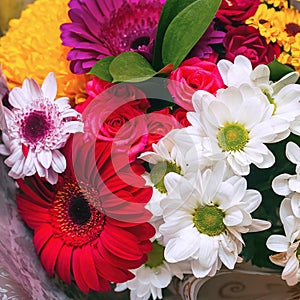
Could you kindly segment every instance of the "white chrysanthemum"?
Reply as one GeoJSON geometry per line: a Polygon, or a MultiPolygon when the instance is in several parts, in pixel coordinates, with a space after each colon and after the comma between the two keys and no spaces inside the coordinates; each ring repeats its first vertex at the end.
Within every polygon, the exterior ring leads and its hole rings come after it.
{"type": "Polygon", "coordinates": [[[7,126],[3,139],[10,153],[5,162],[11,169],[8,174],[15,179],[31,176],[38,172],[39,177],[44,177],[52,184],[56,184],[58,176],[57,173],[62,173],[66,167],[66,162],[65,158],[59,149],[65,145],[70,133],[83,132],[83,124],[81,120],[81,116],[70,106],[68,98],[60,98],[54,101],[57,91],[57,86],[55,77],[53,73],[49,73],[41,87],[32,79],[25,79],[21,88],[16,87],[9,93],[9,102],[12,107],[12,111],[3,106],[3,111],[7,126]]]}
{"type": "Polygon", "coordinates": [[[160,205],[161,201],[168,194],[164,184],[165,175],[170,172],[174,172],[183,176],[188,176],[193,177],[194,171],[201,167],[201,164],[199,163],[201,155],[198,155],[199,159],[197,157],[198,152],[192,149],[188,150],[180,145],[181,140],[175,139],[176,134],[182,129],[175,129],[170,132],[157,143],[152,145],[153,151],[149,151],[141,154],[139,158],[140,158],[149,163],[151,169],[150,173],[146,173],[142,176],[146,179],[146,185],[153,187],[153,194],[151,199],[147,205],[147,207],[152,213],[155,219],[162,216],[162,210],[160,205]]]}
{"type": "Polygon", "coordinates": [[[162,299],[162,289],[167,287],[170,283],[174,275],[180,279],[184,278],[183,277],[183,271],[180,266],[180,264],[176,264],[167,263],[164,259],[164,247],[154,240],[153,245],[153,250],[148,255],[148,259],[147,263],[138,268],[131,271],[135,274],[135,278],[124,283],[118,284],[115,290],[117,292],[125,290],[126,288],[130,289],[130,300],[148,300],[152,295],[152,299],[162,299]]]}
{"type": "Polygon", "coordinates": [[[281,235],[271,235],[268,239],[266,243],[268,248],[273,251],[278,252],[280,254],[271,255],[270,260],[275,264],[284,267],[282,274],[282,279],[286,280],[287,284],[291,286],[297,284],[300,280],[299,257],[300,247],[299,249],[300,237],[300,219],[295,216],[292,209],[291,205],[291,199],[285,198],[282,202],[280,208],[280,218],[284,226],[285,236],[281,235]]]}
{"type": "MultiPolygon", "coordinates": [[[[262,92],[267,98],[270,103],[274,106],[273,117],[279,118],[288,121],[292,128],[296,127],[295,119],[300,113],[300,85],[295,84],[299,77],[298,72],[292,72],[282,77],[278,82],[270,82],[270,68],[266,65],[258,65],[253,71],[250,59],[240,55],[235,58],[234,63],[227,60],[220,60],[218,63],[218,68],[224,82],[228,86],[232,86],[239,87],[243,84],[249,84],[250,86],[258,88],[257,92],[262,92]]],[[[280,133],[273,142],[279,141],[285,138],[289,135],[290,131],[288,130],[280,133]]]]}
{"type": "Polygon", "coordinates": [[[251,214],[261,203],[261,194],[255,190],[247,190],[245,178],[238,176],[227,177],[225,162],[219,162],[212,169],[208,169],[195,175],[196,179],[193,183],[186,179],[179,178],[179,174],[171,173],[166,175],[165,182],[167,189],[176,189],[162,201],[164,222],[159,229],[163,237],[165,246],[165,257],[168,262],[172,263],[184,261],[190,261],[193,274],[197,277],[213,276],[221,268],[222,262],[228,269],[233,269],[236,262],[240,260],[238,256],[242,249],[243,239],[241,233],[260,231],[270,227],[270,222],[252,219],[251,214]]]}
{"type": "Polygon", "coordinates": [[[260,168],[268,168],[274,164],[275,158],[271,151],[264,144],[273,142],[278,134],[288,129],[288,122],[277,118],[272,118],[273,107],[263,94],[257,94],[255,90],[246,83],[238,88],[232,87],[219,91],[216,96],[204,91],[197,91],[193,96],[193,103],[195,112],[188,112],[187,116],[193,127],[199,129],[199,134],[205,133],[210,139],[211,147],[212,151],[211,158],[217,160],[226,159],[233,171],[238,175],[249,175],[251,162],[260,168]]]}
{"type": "Polygon", "coordinates": [[[296,165],[296,174],[292,175],[286,173],[276,176],[272,182],[272,187],[275,193],[282,196],[288,196],[291,200],[291,205],[294,213],[296,217],[300,218],[300,147],[296,144],[292,142],[288,142],[286,146],[286,155],[289,160],[296,165]]]}

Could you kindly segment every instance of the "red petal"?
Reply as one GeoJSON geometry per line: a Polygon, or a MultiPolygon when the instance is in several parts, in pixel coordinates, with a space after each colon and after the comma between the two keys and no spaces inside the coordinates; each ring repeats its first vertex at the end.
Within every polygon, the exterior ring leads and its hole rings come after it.
{"type": "Polygon", "coordinates": [[[48,209],[43,208],[28,201],[19,196],[16,200],[17,201],[18,209],[19,213],[28,226],[33,229],[39,228],[42,225],[51,221],[51,217],[48,212],[48,209]]]}
{"type": "Polygon", "coordinates": [[[52,276],[53,276],[54,272],[54,268],[60,251],[63,245],[63,241],[60,239],[56,238],[52,238],[48,240],[41,252],[40,256],[41,262],[46,271],[52,276]]]}
{"type": "Polygon", "coordinates": [[[46,224],[44,225],[43,225],[36,230],[35,230],[33,238],[33,242],[37,252],[39,254],[46,243],[53,235],[53,231],[51,226],[47,224],[46,224]]]}
{"type": "Polygon", "coordinates": [[[63,245],[63,246],[60,251],[58,256],[57,259],[56,267],[55,268],[58,275],[63,281],[69,284],[71,284],[71,260],[73,249],[73,247],[67,245],[63,245]]]}
{"type": "Polygon", "coordinates": [[[98,243],[98,248],[101,250],[102,247],[104,247],[110,252],[117,256],[126,260],[136,260],[141,258],[143,254],[138,244],[140,242],[133,235],[125,230],[106,224],[105,230],[101,233],[101,237],[98,243]]]}
{"type": "Polygon", "coordinates": [[[120,269],[113,266],[101,256],[99,252],[95,251],[93,253],[96,268],[98,273],[105,279],[111,282],[119,283],[120,282],[124,282],[134,278],[133,274],[127,270],[120,269]]]}
{"type": "Polygon", "coordinates": [[[92,254],[91,247],[90,245],[85,245],[87,246],[82,247],[82,255],[79,263],[81,268],[82,276],[87,284],[90,288],[96,291],[100,291],[99,283],[98,280],[98,276],[92,254]]]}
{"type": "Polygon", "coordinates": [[[82,275],[82,269],[80,261],[83,254],[81,249],[79,248],[74,248],[72,260],[72,268],[75,281],[77,285],[83,292],[88,293],[89,291],[89,287],[86,283],[82,275]]]}

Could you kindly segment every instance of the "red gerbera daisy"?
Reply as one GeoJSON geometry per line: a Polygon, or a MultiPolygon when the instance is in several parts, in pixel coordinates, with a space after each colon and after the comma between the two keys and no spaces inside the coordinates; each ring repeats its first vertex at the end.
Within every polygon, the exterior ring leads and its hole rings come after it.
{"type": "Polygon", "coordinates": [[[154,235],[154,228],[144,221],[150,217],[144,206],[151,196],[151,189],[143,187],[144,182],[140,175],[143,171],[140,165],[134,164],[129,165],[119,160],[116,164],[111,157],[111,143],[97,142],[93,145],[88,143],[82,144],[82,135],[75,135],[73,141],[68,143],[65,149],[65,153],[68,163],[68,172],[59,178],[59,182],[53,186],[37,176],[18,181],[20,188],[20,192],[17,197],[18,208],[21,216],[30,228],[34,230],[33,241],[43,266],[50,275],[56,273],[62,280],[69,284],[74,280],[80,289],[86,293],[90,290],[101,291],[106,291],[110,290],[109,282],[124,282],[135,277],[128,269],[134,269],[146,262],[148,253],[152,247],[149,238],[154,235]]]}

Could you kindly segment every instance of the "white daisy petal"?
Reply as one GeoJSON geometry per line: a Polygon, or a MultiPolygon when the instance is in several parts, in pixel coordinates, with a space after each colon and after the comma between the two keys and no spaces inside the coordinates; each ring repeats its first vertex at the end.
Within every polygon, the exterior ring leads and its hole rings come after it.
{"type": "Polygon", "coordinates": [[[54,171],[58,173],[63,173],[65,171],[66,167],[66,160],[62,153],[60,151],[56,150],[55,149],[52,153],[52,157],[51,166],[54,171]]]}
{"type": "Polygon", "coordinates": [[[50,72],[46,77],[42,85],[41,89],[45,97],[49,99],[55,99],[55,97],[57,93],[57,84],[55,76],[53,72],[50,72]]]}
{"type": "Polygon", "coordinates": [[[38,153],[37,152],[37,157],[42,166],[46,169],[49,169],[51,165],[52,159],[52,152],[48,150],[49,151],[44,151],[46,150],[42,151],[38,153]]]}
{"type": "Polygon", "coordinates": [[[266,244],[269,249],[276,252],[282,252],[287,251],[289,246],[289,242],[287,238],[285,236],[281,235],[277,235],[273,234],[275,235],[270,236],[267,241],[266,244]]]}

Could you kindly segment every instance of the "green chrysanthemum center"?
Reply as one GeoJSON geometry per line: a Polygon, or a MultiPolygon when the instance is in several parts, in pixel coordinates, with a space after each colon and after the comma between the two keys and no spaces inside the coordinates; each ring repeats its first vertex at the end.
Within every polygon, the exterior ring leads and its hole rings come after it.
{"type": "Polygon", "coordinates": [[[224,214],[222,210],[215,206],[210,206],[206,205],[208,206],[200,207],[195,210],[194,216],[193,218],[193,222],[196,228],[197,228],[199,232],[210,236],[215,236],[219,235],[226,230],[226,227],[223,222],[224,216],[224,214]]]}
{"type": "Polygon", "coordinates": [[[248,130],[244,127],[244,125],[237,123],[226,123],[219,131],[217,135],[218,144],[220,148],[224,151],[242,151],[249,140],[249,134],[248,130]]]}
{"type": "Polygon", "coordinates": [[[165,175],[171,172],[174,172],[178,174],[181,174],[181,167],[176,165],[177,164],[167,161],[161,161],[152,167],[150,174],[150,178],[156,189],[162,193],[167,193],[166,186],[165,188],[164,179],[165,175]]]}
{"type": "Polygon", "coordinates": [[[165,247],[161,245],[156,241],[155,240],[152,244],[153,247],[151,252],[149,253],[148,254],[148,259],[144,266],[146,266],[150,268],[155,268],[163,264],[164,260],[164,249],[165,247]]]}
{"type": "Polygon", "coordinates": [[[273,112],[273,116],[275,113],[277,108],[276,103],[274,100],[274,99],[270,94],[268,90],[262,90],[262,91],[267,98],[270,104],[272,104],[274,107],[273,112]]]}

